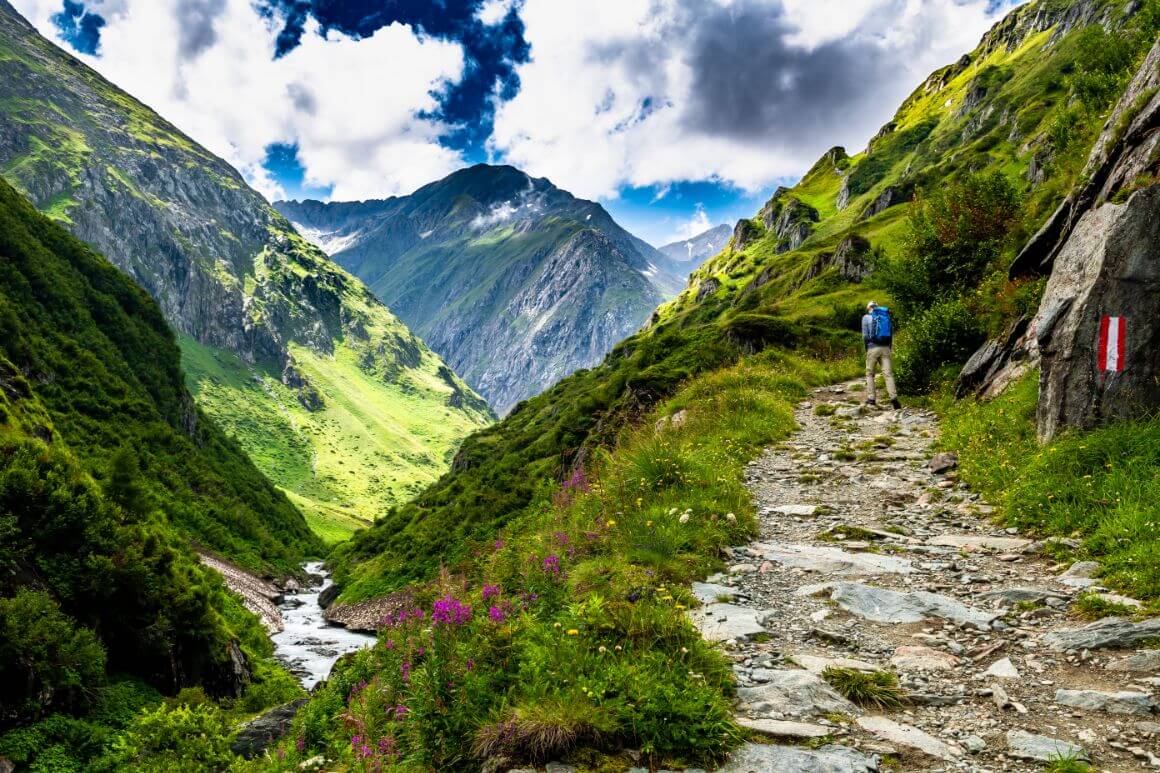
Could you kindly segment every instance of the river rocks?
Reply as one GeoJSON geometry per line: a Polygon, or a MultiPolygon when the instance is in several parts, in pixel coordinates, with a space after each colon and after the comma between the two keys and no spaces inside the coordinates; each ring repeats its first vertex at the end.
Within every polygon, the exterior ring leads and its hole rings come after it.
{"type": "Polygon", "coordinates": [[[739,688],[737,694],[741,709],[749,714],[776,717],[809,717],[834,713],[852,715],[860,713],[856,706],[845,699],[817,675],[805,670],[777,670],[769,672],[770,681],[760,686],[739,688]]]}
{"type": "Polygon", "coordinates": [[[938,739],[912,726],[899,723],[884,716],[866,716],[855,719],[858,725],[883,740],[910,748],[944,761],[954,761],[963,754],[961,749],[938,739]]]}
{"type": "Polygon", "coordinates": [[[980,628],[987,628],[999,615],[969,607],[954,599],[925,591],[901,592],[855,583],[835,583],[830,598],[848,612],[881,623],[915,623],[931,618],[944,618],[961,625],[970,625],[980,628]]]}
{"type": "Polygon", "coordinates": [[[876,758],[843,746],[827,745],[815,750],[789,746],[746,744],[731,754],[728,762],[718,769],[717,773],[768,773],[772,771],[784,771],[788,773],[873,773],[879,770],[876,758]]]}
{"type": "Polygon", "coordinates": [[[1007,732],[1006,737],[1009,753],[1012,757],[1048,762],[1052,762],[1064,758],[1070,758],[1087,759],[1087,754],[1080,746],[1046,736],[1033,734],[1019,729],[1014,729],[1007,732]]]}
{"type": "Polygon", "coordinates": [[[1053,650],[1062,651],[1129,647],[1135,643],[1160,636],[1160,618],[1155,618],[1136,623],[1117,617],[1108,617],[1078,629],[1068,629],[1051,632],[1043,637],[1044,643],[1053,650]]]}
{"type": "Polygon", "coordinates": [[[741,716],[736,718],[737,724],[746,729],[752,730],[770,738],[786,738],[801,739],[822,738],[834,733],[833,728],[808,723],[761,718],[756,720],[741,716]]]}
{"type": "Polygon", "coordinates": [[[284,737],[299,709],[306,703],[308,699],[301,699],[273,708],[256,718],[242,725],[231,745],[231,751],[248,759],[259,755],[271,746],[284,737]]]}
{"type": "Polygon", "coordinates": [[[712,603],[690,612],[689,616],[694,625],[701,631],[703,637],[710,641],[743,640],[758,634],[767,633],[762,621],[768,613],[727,603],[712,603]]]}
{"type": "Polygon", "coordinates": [[[958,548],[968,550],[975,550],[984,549],[1008,552],[1016,552],[1024,550],[1032,544],[1032,540],[1012,537],[996,537],[953,534],[944,534],[931,539],[928,544],[932,545],[958,548]]]}
{"type": "Polygon", "coordinates": [[[1111,662],[1107,664],[1106,668],[1113,671],[1142,672],[1147,673],[1160,672],[1160,649],[1150,649],[1140,651],[1111,662]]]}
{"type": "Polygon", "coordinates": [[[776,562],[788,568],[795,568],[810,572],[831,574],[874,575],[889,574],[910,574],[913,570],[910,561],[892,556],[869,553],[851,553],[837,548],[795,544],[771,544],[757,543],[752,547],[762,553],[762,557],[776,562]]]}
{"type": "Polygon", "coordinates": [[[1087,710],[1102,711],[1113,714],[1138,715],[1148,715],[1152,713],[1154,705],[1151,697],[1145,693],[1133,691],[1119,691],[1111,692],[1092,690],[1080,690],[1058,689],[1054,700],[1060,705],[1087,710]]]}
{"type": "Polygon", "coordinates": [[[960,659],[952,654],[921,645],[915,646],[903,646],[896,649],[890,661],[891,665],[901,671],[934,671],[951,670],[958,666],[960,659]]]}

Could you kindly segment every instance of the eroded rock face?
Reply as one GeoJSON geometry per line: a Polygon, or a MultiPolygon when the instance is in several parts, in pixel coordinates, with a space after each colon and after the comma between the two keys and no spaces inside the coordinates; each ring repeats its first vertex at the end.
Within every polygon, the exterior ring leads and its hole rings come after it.
{"type": "Polygon", "coordinates": [[[751,220],[743,219],[737,222],[734,228],[731,242],[731,246],[734,251],[739,251],[743,250],[761,237],[761,231],[751,220]]]}
{"type": "Polygon", "coordinates": [[[1038,429],[1041,439],[1050,439],[1067,426],[1090,427],[1108,419],[1132,417],[1160,407],[1160,252],[1160,186],[1154,183],[1160,168],[1160,44],[1159,40],[1125,91],[1095,145],[1083,175],[1087,182],[1072,193],[1024,248],[1010,269],[1013,277],[1051,272],[1039,310],[1026,331],[1011,330],[1004,341],[991,341],[967,364],[958,392],[991,394],[1039,359],[1041,375],[1038,429]],[[1123,371],[1102,373],[1096,367],[1102,316],[1118,316],[1128,319],[1123,371]]]}

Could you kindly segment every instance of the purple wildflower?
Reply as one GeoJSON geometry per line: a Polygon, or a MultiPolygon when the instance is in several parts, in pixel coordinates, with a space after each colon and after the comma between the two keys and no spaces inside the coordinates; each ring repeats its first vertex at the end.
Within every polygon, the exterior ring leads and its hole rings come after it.
{"type": "Polygon", "coordinates": [[[467,659],[465,666],[467,671],[474,671],[475,663],[473,659],[467,659]]]}
{"type": "Polygon", "coordinates": [[[493,584],[484,584],[482,590],[482,599],[486,601],[492,598],[500,595],[501,591],[500,586],[493,584]]]}
{"type": "Polygon", "coordinates": [[[582,492],[588,492],[590,488],[586,474],[582,468],[576,468],[573,472],[569,479],[563,484],[563,488],[569,490],[574,490],[582,492]]]}
{"type": "Polygon", "coordinates": [[[409,709],[404,705],[399,704],[395,708],[395,716],[398,721],[404,719],[409,709]]]}
{"type": "Polygon", "coordinates": [[[385,642],[385,648],[389,650],[394,650],[395,646],[393,639],[390,639],[385,642]]]}
{"type": "Polygon", "coordinates": [[[504,546],[504,541],[501,539],[496,539],[494,542],[494,547],[496,551],[501,550],[504,546]]]}
{"type": "Polygon", "coordinates": [[[491,621],[498,624],[504,622],[506,616],[503,610],[496,606],[493,606],[489,608],[488,614],[491,621]]]}
{"type": "Polygon", "coordinates": [[[463,604],[452,596],[448,596],[435,602],[433,607],[432,620],[434,625],[461,625],[467,622],[471,616],[471,607],[463,604]]]}
{"type": "Polygon", "coordinates": [[[405,661],[401,664],[400,668],[402,679],[405,682],[409,681],[410,674],[411,668],[411,664],[409,661],[405,661]]]}
{"type": "Polygon", "coordinates": [[[554,539],[562,546],[566,546],[569,542],[569,538],[568,534],[562,531],[558,531],[554,533],[554,539]]]}
{"type": "Polygon", "coordinates": [[[296,751],[300,752],[304,751],[305,745],[305,741],[304,737],[300,737],[295,741],[296,751]]]}
{"type": "Polygon", "coordinates": [[[545,557],[542,562],[542,568],[544,572],[555,576],[559,575],[560,570],[559,559],[554,553],[545,557]]]}

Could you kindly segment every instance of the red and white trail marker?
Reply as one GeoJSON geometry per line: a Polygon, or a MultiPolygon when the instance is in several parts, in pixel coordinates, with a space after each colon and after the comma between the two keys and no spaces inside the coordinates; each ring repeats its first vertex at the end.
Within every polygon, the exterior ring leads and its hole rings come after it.
{"type": "Polygon", "coordinates": [[[1105,316],[1101,319],[1098,361],[1099,371],[1104,372],[1119,372],[1124,370],[1124,361],[1125,357],[1127,318],[1119,316],[1105,316]]]}

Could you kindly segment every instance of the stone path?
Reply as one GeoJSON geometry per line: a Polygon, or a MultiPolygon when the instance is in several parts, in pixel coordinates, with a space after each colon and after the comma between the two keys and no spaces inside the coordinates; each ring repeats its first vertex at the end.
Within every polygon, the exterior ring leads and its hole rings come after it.
{"type": "Polygon", "coordinates": [[[769,740],[741,748],[721,771],[739,773],[751,771],[1038,770],[1062,756],[1089,759],[1098,770],[1160,769],[1160,649],[1130,649],[1160,641],[1160,620],[1137,622],[1113,617],[1089,625],[1069,611],[1077,593],[1100,589],[1091,565],[1059,566],[1043,556],[1042,546],[990,522],[991,508],[955,479],[953,456],[931,456],[938,425],[930,412],[862,409],[854,383],[819,389],[795,410],[801,431],[751,464],[746,477],[759,509],[759,540],[733,551],[729,570],[693,586],[703,605],[691,615],[708,639],[721,642],[736,665],[738,722],[769,740]],[[883,712],[851,704],[822,677],[828,665],[868,673],[883,669],[897,675],[907,701],[898,709],[883,712]]]}

